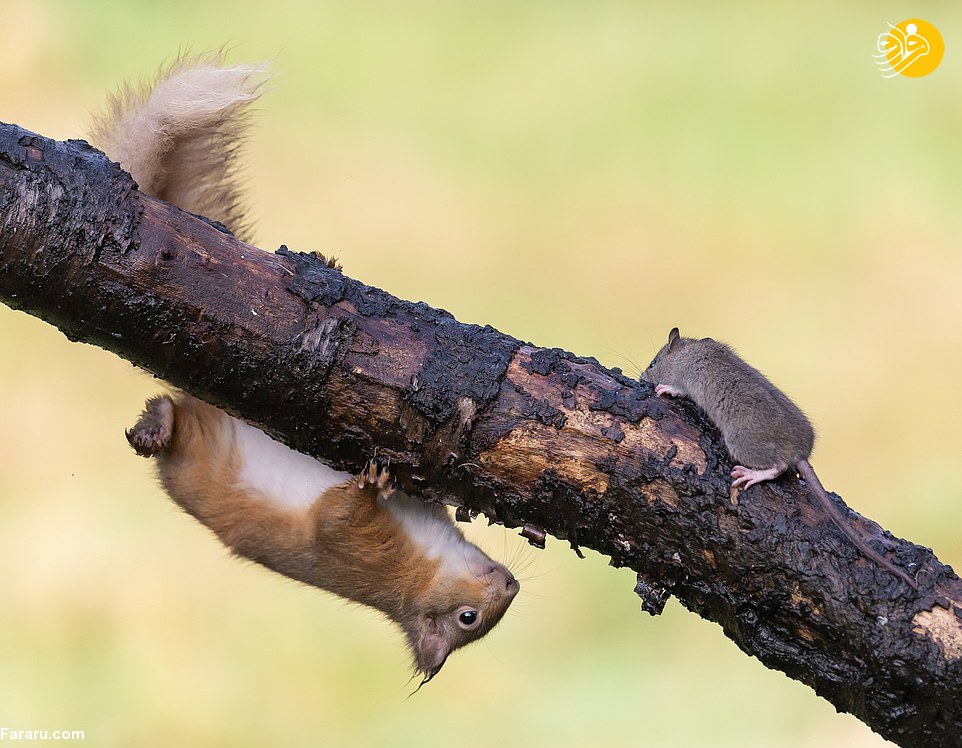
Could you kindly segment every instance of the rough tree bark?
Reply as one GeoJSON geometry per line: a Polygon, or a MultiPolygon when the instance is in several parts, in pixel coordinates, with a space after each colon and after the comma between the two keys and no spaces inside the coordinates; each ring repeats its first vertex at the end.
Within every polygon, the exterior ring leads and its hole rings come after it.
{"type": "Polygon", "coordinates": [[[730,459],[711,425],[691,403],[656,400],[651,389],[587,358],[523,343],[493,329],[459,323],[446,312],[397,299],[328,268],[317,258],[282,248],[272,255],[237,241],[224,228],[141,194],[128,175],[82,141],[54,142],[11,125],[0,124],[0,300],[56,325],[69,337],[106,348],[170,382],[257,424],[290,445],[343,468],[356,469],[376,449],[390,459],[403,487],[417,495],[462,506],[460,517],[477,511],[509,526],[532,525],[526,533],[536,539],[539,529],[610,556],[612,565],[635,569],[646,611],[659,613],[668,593],[699,615],[718,623],[742,650],[814,688],[817,693],[903,747],[962,745],[962,582],[928,550],[896,538],[850,510],[848,520],[879,550],[918,578],[919,593],[865,559],[813,504],[804,486],[793,476],[737,494],[730,489],[730,459]]]}

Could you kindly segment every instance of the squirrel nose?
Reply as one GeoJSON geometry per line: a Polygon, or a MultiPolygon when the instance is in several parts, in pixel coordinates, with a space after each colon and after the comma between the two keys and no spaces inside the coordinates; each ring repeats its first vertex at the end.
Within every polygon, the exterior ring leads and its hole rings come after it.
{"type": "Polygon", "coordinates": [[[500,574],[504,579],[505,591],[512,592],[516,592],[520,586],[518,581],[506,567],[500,564],[493,563],[485,569],[485,576],[488,577],[494,574],[500,574]]]}

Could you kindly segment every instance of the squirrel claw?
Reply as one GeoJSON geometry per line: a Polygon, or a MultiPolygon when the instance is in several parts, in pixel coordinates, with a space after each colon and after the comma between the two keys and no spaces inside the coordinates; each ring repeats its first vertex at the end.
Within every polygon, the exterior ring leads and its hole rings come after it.
{"type": "Polygon", "coordinates": [[[145,409],[135,425],[131,428],[125,431],[125,436],[138,455],[145,457],[151,457],[169,447],[172,439],[174,413],[173,404],[170,398],[166,396],[159,396],[148,401],[145,409]]]}
{"type": "Polygon", "coordinates": [[[358,488],[362,489],[368,486],[376,486],[379,498],[386,500],[398,489],[390,473],[388,464],[376,457],[369,460],[358,476],[358,488]]]}
{"type": "Polygon", "coordinates": [[[306,253],[319,259],[326,267],[338,271],[342,271],[342,265],[338,262],[337,258],[329,258],[324,254],[315,250],[311,250],[306,253]]]}

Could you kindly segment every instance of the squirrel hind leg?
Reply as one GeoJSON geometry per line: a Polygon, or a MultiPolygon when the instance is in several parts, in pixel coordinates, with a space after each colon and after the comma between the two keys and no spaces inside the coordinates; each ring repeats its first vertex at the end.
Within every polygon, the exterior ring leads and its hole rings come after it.
{"type": "Polygon", "coordinates": [[[133,427],[125,432],[128,441],[138,455],[145,457],[152,457],[170,446],[173,433],[174,417],[174,406],[170,396],[163,395],[148,400],[145,409],[133,427]]]}

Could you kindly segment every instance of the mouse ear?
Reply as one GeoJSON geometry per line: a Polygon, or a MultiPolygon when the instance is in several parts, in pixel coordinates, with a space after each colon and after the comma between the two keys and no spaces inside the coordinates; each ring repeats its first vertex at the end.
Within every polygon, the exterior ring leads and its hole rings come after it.
{"type": "Polygon", "coordinates": [[[680,338],[679,328],[675,327],[669,332],[668,339],[668,350],[670,351],[678,341],[680,338]]]}

